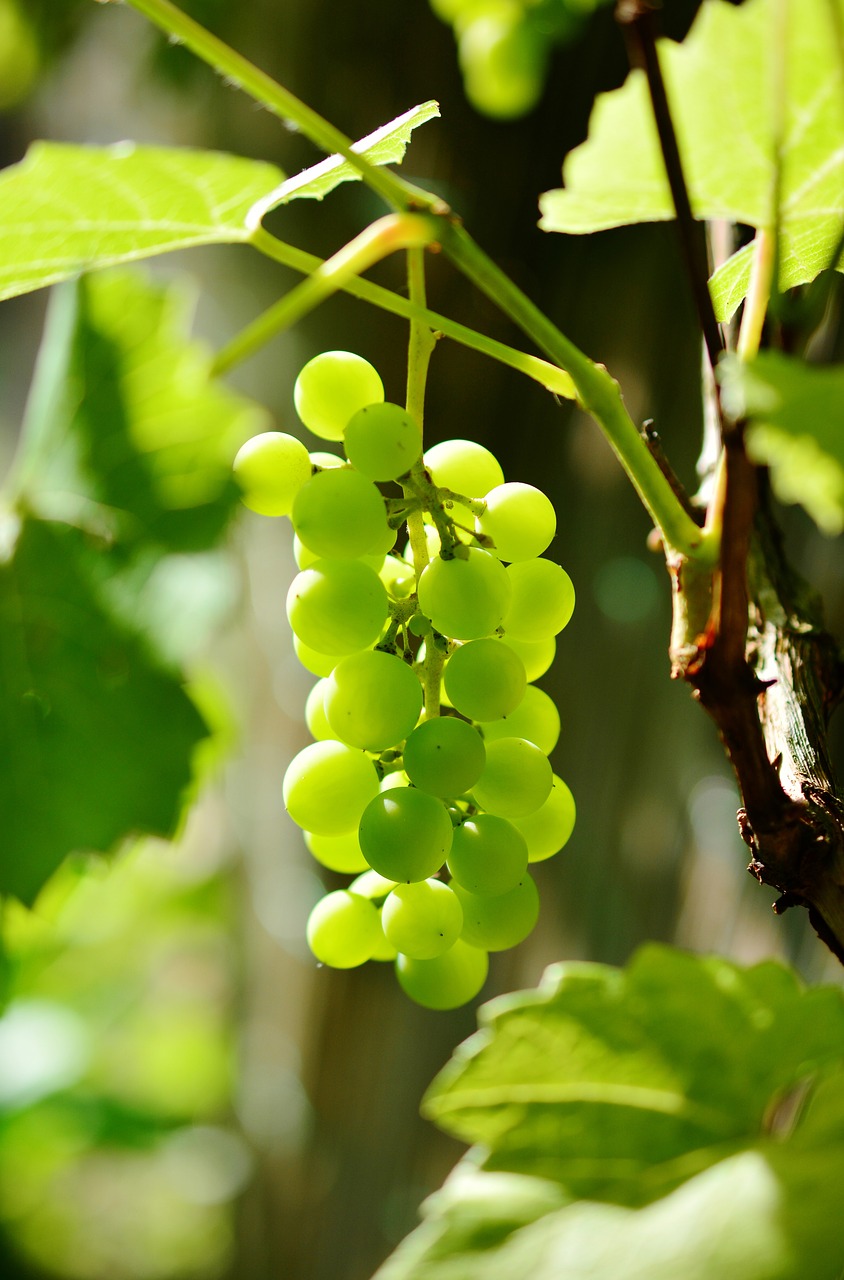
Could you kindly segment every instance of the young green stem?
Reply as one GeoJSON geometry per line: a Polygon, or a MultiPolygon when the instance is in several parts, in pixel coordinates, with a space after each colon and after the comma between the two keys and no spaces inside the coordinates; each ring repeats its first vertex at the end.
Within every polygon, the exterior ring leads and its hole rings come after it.
{"type": "MultiPolygon", "coordinates": [[[[406,319],[421,321],[436,332],[524,374],[554,394],[567,398],[575,398],[576,393],[570,376],[549,362],[511,347],[413,302],[373,282],[352,277],[340,286],[343,292],[406,319]]],[[[323,260],[273,237],[261,227],[253,233],[251,242],[256,249],[271,259],[304,275],[310,275],[323,266],[323,260]]],[[[268,326],[265,331],[265,340],[271,339],[275,331],[268,326]]]]}
{"type": "MultiPolygon", "coordinates": [[[[409,335],[406,403],[407,411],[417,424],[422,437],[424,432],[424,402],[429,362],[437,341],[436,335],[422,319],[411,318],[409,335]]],[[[414,507],[408,515],[407,526],[417,583],[428,562],[428,554],[424,526],[424,516],[421,508],[414,507]]],[[[411,301],[420,308],[425,308],[426,294],[424,263],[424,249],[412,246],[407,252],[408,288],[411,301]]],[[[410,498],[414,496],[412,487],[404,486],[405,497],[410,498]]],[[[418,473],[423,465],[420,455],[413,469],[418,473]]]]}
{"type": "Polygon", "coordinates": [[[437,202],[435,198],[418,190],[387,169],[376,166],[352,149],[352,141],[302,101],[167,0],[128,0],[129,4],[175,41],[182,44],[219,73],[229,83],[242,90],[283,121],[292,123],[319,148],[328,153],[339,153],[353,166],[370,188],[394,208],[427,207],[437,202]]]}
{"type": "Polygon", "coordinates": [[[317,306],[340,289],[350,280],[396,250],[409,247],[424,248],[434,237],[435,222],[429,215],[402,213],[385,216],[369,226],[246,328],[217,354],[212,366],[214,374],[221,374],[265,344],[269,338],[296,323],[317,306]]]}
{"type": "Polygon", "coordinates": [[[667,547],[687,557],[710,560],[716,550],[684,508],[625,408],[619,386],[604,367],[593,362],[563,335],[556,327],[483,252],[460,226],[450,222],[440,238],[444,251],[476,286],[501,308],[546,355],[570,374],[583,407],[597,421],[661,534],[667,547]]]}

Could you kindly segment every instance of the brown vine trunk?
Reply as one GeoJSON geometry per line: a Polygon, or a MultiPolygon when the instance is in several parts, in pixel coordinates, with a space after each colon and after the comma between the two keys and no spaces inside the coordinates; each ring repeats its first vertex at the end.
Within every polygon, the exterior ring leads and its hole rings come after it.
{"type": "Polygon", "coordinates": [[[837,644],[824,627],[820,601],[786,562],[780,536],[767,505],[766,477],[747,461],[738,432],[729,444],[722,563],[713,575],[683,561],[668,564],[674,580],[674,625],[671,644],[672,674],[690,683],[695,696],[715,722],[739,784],[743,805],[738,815],[740,831],[751,852],[749,869],[759,881],[780,890],[777,913],[795,905],[807,908],[813,927],[832,952],[844,963],[844,805],[839,798],[828,746],[828,722],[844,691],[844,669],[837,644]]]}

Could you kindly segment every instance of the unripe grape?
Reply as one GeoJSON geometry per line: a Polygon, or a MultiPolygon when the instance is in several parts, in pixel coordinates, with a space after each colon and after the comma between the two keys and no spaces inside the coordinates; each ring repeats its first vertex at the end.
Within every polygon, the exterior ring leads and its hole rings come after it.
{"type": "Polygon", "coordinates": [[[355,828],[367,806],[378,791],[378,776],[373,763],[363,752],[336,741],[323,741],[310,744],[298,753],[287,769],[283,783],[283,799],[290,816],[301,828],[319,835],[340,835],[355,828]]]}
{"type": "Polygon", "coordinates": [[[271,431],[259,434],[244,443],[235,456],[233,464],[234,475],[241,488],[241,499],[247,507],[263,515],[274,516],[289,516],[296,494],[312,476],[312,464],[306,448],[298,439],[285,433],[271,431]]]}
{"type": "Polygon", "coordinates": [[[493,896],[472,894],[454,882],[453,888],[463,907],[464,919],[461,939],[471,945],[494,951],[504,950],[517,945],[531,933],[537,921],[539,912],[539,897],[535,882],[526,872],[517,886],[505,893],[493,896]]]}
{"type": "Polygon", "coordinates": [[[550,669],[556,653],[556,640],[554,636],[547,636],[540,639],[528,641],[519,639],[508,632],[505,643],[521,658],[525,668],[527,681],[532,682],[538,679],[550,669]]]}
{"type": "Polygon", "coordinates": [[[559,711],[549,695],[534,685],[528,685],[522,700],[514,710],[502,718],[482,723],[480,727],[487,743],[499,738],[511,737],[522,738],[534,744],[547,755],[552,752],[559,738],[561,725],[559,711]]]}
{"type": "Polygon", "coordinates": [[[354,874],[365,871],[368,865],[360,847],[357,831],[356,827],[349,831],[337,836],[320,835],[307,831],[303,832],[305,844],[315,860],[328,869],[341,874],[354,874]]]}
{"type": "Polygon", "coordinates": [[[352,968],[362,964],[371,957],[380,940],[381,928],[377,910],[369,900],[345,890],[340,890],[324,896],[311,911],[306,928],[306,935],[309,946],[316,959],[335,968],[352,968]]]}
{"type": "Polygon", "coordinates": [[[439,800],[413,787],[388,789],[370,801],[361,817],[359,835],[362,849],[371,867],[386,877],[399,882],[421,881],[435,875],[445,861],[451,846],[453,828],[448,812],[439,800]]]}
{"type": "Polygon", "coordinates": [[[377,487],[358,472],[348,468],[322,471],[313,476],[298,492],[292,506],[291,519],[297,535],[305,545],[319,557],[329,559],[352,559],[367,554],[380,540],[386,553],[395,542],[395,533],[388,527],[384,501],[377,487]]]}
{"type": "Polygon", "coordinates": [[[444,953],[455,943],[460,934],[463,921],[462,908],[453,890],[437,878],[419,882],[397,885],[386,898],[382,911],[382,928],[387,938],[399,952],[414,959],[431,959],[444,953]]]}
{"type": "Polygon", "coordinates": [[[506,570],[497,558],[482,550],[471,548],[463,558],[444,559],[439,557],[427,566],[419,579],[418,596],[420,609],[443,635],[465,640],[491,635],[501,624],[509,605],[511,588],[506,570]]]}
{"type": "Polygon", "coordinates": [[[529,862],[541,861],[553,855],[565,846],[573,831],[576,817],[575,801],[570,790],[563,780],[554,775],[552,789],[546,801],[534,813],[512,820],[527,841],[529,862]]]}
{"type": "Polygon", "coordinates": [[[441,797],[458,796],[471,790],[480,777],[485,763],[485,749],[480,733],[465,721],[452,716],[439,716],[424,722],[416,727],[407,739],[404,749],[404,767],[412,782],[423,791],[441,797]]]}
{"type": "Polygon", "coordinates": [[[505,637],[511,635],[517,639],[537,640],[555,635],[565,627],[572,616],[575,600],[574,588],[568,575],[560,565],[546,559],[533,559],[509,565],[506,571],[512,587],[512,597],[504,622],[505,637]]]}
{"type": "Polygon", "coordinates": [[[528,866],[528,847],[524,837],[510,821],[491,814],[478,814],[467,819],[455,829],[448,864],[453,880],[466,890],[474,894],[495,896],[514,889],[523,878],[528,866]]]}
{"type": "Polygon", "coordinates": [[[294,405],[303,424],[316,435],[328,440],[342,440],[348,421],[360,408],[384,400],[384,390],[380,377],[372,365],[358,354],[342,351],[329,351],[317,355],[304,366],[294,383],[294,405]]]}
{"type": "Polygon", "coordinates": [[[430,960],[414,960],[399,953],[396,962],[396,973],[400,986],[409,997],[422,1006],[437,1010],[453,1009],[470,1001],[481,991],[488,973],[488,956],[486,951],[467,944],[463,939],[458,939],[450,949],[442,955],[430,960]]]}
{"type": "Polygon", "coordinates": [[[473,791],[476,802],[489,812],[505,818],[517,818],[532,813],[542,805],[550,793],[553,779],[552,769],[547,758],[537,746],[520,738],[509,737],[488,742],[485,769],[473,791]]]}
{"type": "Polygon", "coordinates": [[[375,571],[369,566],[357,560],[321,560],[295,577],[287,595],[287,614],[292,630],[307,647],[319,654],[349,654],[367,648],[377,640],[387,620],[388,606],[386,589],[375,571]]]}
{"type": "Polygon", "coordinates": [[[293,634],[293,648],[298,660],[304,668],[312,674],[322,677],[328,676],[339,659],[339,655],[335,654],[331,655],[321,653],[304,644],[298,636],[293,634]]]}
{"type": "Polygon", "coordinates": [[[344,743],[378,753],[402,741],[413,731],[422,709],[422,687],[416,673],[400,657],[384,652],[369,650],[342,658],[325,682],[324,697],[325,716],[331,729],[344,743]]]}
{"type": "Polygon", "coordinates": [[[542,92],[547,56],[545,42],[522,18],[521,6],[502,5],[501,10],[481,11],[460,26],[458,53],[467,98],[478,111],[495,119],[515,119],[528,113],[537,103],[542,92]]]}
{"type": "Polygon", "coordinates": [[[471,641],[458,647],[446,663],[444,674],[445,690],[452,705],[465,716],[478,721],[495,720],[514,711],[525,696],[526,677],[522,661],[511,648],[500,640],[488,637],[471,641]]]}
{"type": "Polygon", "coordinates": [[[470,497],[479,498],[504,481],[504,475],[500,464],[493,454],[483,446],[473,441],[458,439],[444,441],[427,450],[424,455],[424,464],[436,485],[470,497]]]}
{"type": "Polygon", "coordinates": [[[356,469],[372,481],[383,482],[395,480],[408,472],[421,453],[422,440],[418,425],[401,406],[388,402],[366,406],[355,413],[347,425],[344,438],[344,446],[347,457],[356,469]]]}
{"type": "Polygon", "coordinates": [[[316,682],[308,694],[305,705],[305,723],[312,737],[317,740],[325,740],[336,739],[340,736],[333,730],[326,717],[324,703],[324,697],[327,681],[324,677],[316,682]]]}
{"type": "Polygon", "coordinates": [[[548,547],[556,533],[556,515],[553,505],[544,493],[530,485],[510,482],[498,486],[485,495],[486,508],[474,523],[477,530],[492,539],[494,550],[500,559],[511,562],[523,561],[540,556],[548,547]]]}

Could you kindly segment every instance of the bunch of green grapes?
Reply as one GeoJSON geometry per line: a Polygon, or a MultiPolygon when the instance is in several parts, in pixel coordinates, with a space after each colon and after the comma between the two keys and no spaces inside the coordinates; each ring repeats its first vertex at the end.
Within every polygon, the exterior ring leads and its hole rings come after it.
{"type": "Polygon", "coordinates": [[[314,908],[307,925],[308,944],[319,962],[343,969],[371,960],[393,960],[400,985],[411,998],[433,1009],[453,1008],[477,996],[487,976],[489,952],[518,945],[534,928],[540,906],[529,867],[562,849],[574,828],[575,802],[547,759],[560,733],[560,716],[551,698],[533,683],[553,662],[557,635],[571,618],[575,593],[565,569],[543,555],[556,531],[556,517],[550,499],[531,485],[505,482],[501,466],[486,448],[467,440],[445,441],[422,454],[421,430],[401,405],[388,403],[377,371],[359,355],[337,351],[319,354],[301,370],[294,388],[295,407],[304,425],[321,438],[342,442],[345,455],[310,453],[296,437],[275,431],[256,436],[239,450],[233,466],[246,505],[265,515],[290,517],[299,572],[288,589],[287,611],[299,660],[318,678],[307,700],[306,719],[314,741],[294,758],[283,780],[284,802],[314,858],[331,871],[354,877],[346,888],[329,893],[314,908]]]}
{"type": "Polygon", "coordinates": [[[543,90],[551,51],[555,45],[570,41],[579,33],[587,14],[610,0],[429,0],[434,14],[453,27],[466,96],[479,113],[498,119],[514,119],[525,115],[535,107],[543,90]]]}

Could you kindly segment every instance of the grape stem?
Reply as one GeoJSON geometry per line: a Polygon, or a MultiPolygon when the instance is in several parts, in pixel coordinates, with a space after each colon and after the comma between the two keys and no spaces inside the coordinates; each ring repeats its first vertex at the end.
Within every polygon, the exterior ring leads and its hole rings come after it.
{"type": "MultiPolygon", "coordinates": [[[[367,280],[352,277],[338,286],[342,291],[391,313],[407,319],[424,321],[432,330],[520,372],[554,394],[566,398],[576,398],[574,385],[569,375],[549,362],[538,357],[515,349],[427,308],[422,307],[388,289],[367,280]]],[[[260,227],[253,232],[250,242],[257,250],[273,260],[304,275],[312,274],[322,267],[324,260],[278,239],[260,227]]],[[[271,339],[275,333],[268,328],[263,340],[271,339]]],[[[245,351],[241,358],[251,355],[252,351],[245,351]]]]}
{"type": "Polygon", "coordinates": [[[479,247],[455,220],[438,219],[441,223],[439,241],[444,252],[467,277],[507,315],[551,360],[569,373],[576,388],[579,402],[600,426],[661,535],[667,551],[710,563],[717,559],[717,541],[698,526],[684,508],[625,407],[618,384],[603,366],[592,361],[562,334],[556,327],[479,247]]]}
{"type": "MultiPolygon", "coordinates": [[[[406,395],[406,406],[408,413],[418,425],[421,436],[424,440],[424,406],[428,367],[437,339],[436,333],[421,319],[415,317],[410,320],[408,347],[408,361],[406,395]]],[[[424,516],[421,504],[411,503],[407,524],[413,562],[417,583],[429,560],[424,525],[424,516]]],[[[426,289],[423,248],[413,247],[407,250],[407,268],[408,290],[411,301],[423,309],[426,303],[426,289]]],[[[420,454],[403,489],[404,497],[410,501],[416,496],[415,478],[424,473],[422,459],[420,454]]]]}
{"type": "Polygon", "coordinates": [[[441,203],[438,198],[415,187],[385,167],[375,165],[354,149],[352,140],[271,77],[183,12],[169,0],[127,0],[128,4],[167,34],[171,41],[182,44],[211,67],[231,86],[240,89],[288,125],[292,124],[317,147],[329,154],[338,153],[358,172],[373,192],[377,193],[392,209],[400,210],[438,207],[441,203]]]}
{"type": "Polygon", "coordinates": [[[286,295],[249,325],[218,353],[212,364],[212,372],[217,375],[223,373],[264,344],[271,337],[296,323],[338,290],[350,279],[358,276],[388,255],[400,249],[424,247],[433,240],[437,223],[430,215],[399,213],[384,216],[371,224],[286,295]]]}

